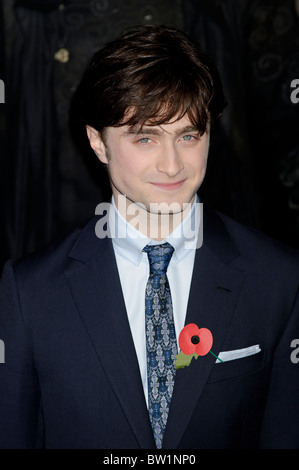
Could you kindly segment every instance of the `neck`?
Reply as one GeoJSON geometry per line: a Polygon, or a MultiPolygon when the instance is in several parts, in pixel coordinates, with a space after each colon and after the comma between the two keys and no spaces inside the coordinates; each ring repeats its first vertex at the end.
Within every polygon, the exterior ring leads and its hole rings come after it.
{"type": "Polygon", "coordinates": [[[168,237],[183,221],[190,211],[192,207],[194,199],[189,203],[184,203],[180,211],[177,204],[172,207],[177,210],[172,210],[171,205],[169,206],[161,204],[157,205],[158,209],[156,212],[150,211],[143,205],[131,202],[124,195],[116,195],[115,200],[116,207],[122,216],[137,230],[147,237],[157,241],[160,241],[168,237]]]}

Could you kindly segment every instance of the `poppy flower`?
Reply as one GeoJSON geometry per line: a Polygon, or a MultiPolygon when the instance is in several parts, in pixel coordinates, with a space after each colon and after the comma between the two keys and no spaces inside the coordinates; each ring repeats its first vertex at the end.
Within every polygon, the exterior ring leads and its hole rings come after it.
{"type": "Polygon", "coordinates": [[[213,342],[213,338],[212,334],[210,330],[206,328],[198,328],[197,324],[190,323],[183,328],[179,336],[179,346],[182,352],[187,355],[191,355],[195,354],[199,356],[203,356],[209,353],[212,347],[213,342]]]}

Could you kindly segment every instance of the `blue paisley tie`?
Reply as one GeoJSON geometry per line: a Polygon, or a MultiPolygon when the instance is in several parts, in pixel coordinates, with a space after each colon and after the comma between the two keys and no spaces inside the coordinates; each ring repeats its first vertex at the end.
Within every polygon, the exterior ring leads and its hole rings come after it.
{"type": "Polygon", "coordinates": [[[150,419],[157,448],[161,449],[165,429],[174,385],[174,378],[175,374],[174,363],[177,352],[177,345],[175,329],[173,318],[172,303],[170,290],[166,272],[173,253],[174,249],[168,242],[161,245],[148,245],[142,250],[148,254],[150,273],[146,288],[145,299],[145,317],[147,360],[148,382],[148,406],[150,419]]]}

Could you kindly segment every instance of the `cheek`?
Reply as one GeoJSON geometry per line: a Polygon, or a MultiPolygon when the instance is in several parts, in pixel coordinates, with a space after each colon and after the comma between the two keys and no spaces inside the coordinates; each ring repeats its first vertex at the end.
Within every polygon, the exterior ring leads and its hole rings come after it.
{"type": "Polygon", "coordinates": [[[196,173],[200,173],[205,172],[207,165],[207,155],[206,153],[203,153],[195,155],[190,163],[196,173]]]}
{"type": "Polygon", "coordinates": [[[123,160],[120,162],[114,162],[116,163],[111,165],[111,170],[121,178],[125,180],[132,180],[137,178],[138,177],[142,176],[143,172],[141,166],[136,163],[137,162],[131,161],[130,159],[128,160],[123,160]]]}
{"type": "Polygon", "coordinates": [[[122,182],[125,184],[130,185],[130,183],[142,178],[142,177],[146,171],[145,164],[141,161],[140,156],[128,152],[119,152],[114,154],[111,151],[111,157],[109,163],[108,162],[110,175],[114,182],[122,182]]]}

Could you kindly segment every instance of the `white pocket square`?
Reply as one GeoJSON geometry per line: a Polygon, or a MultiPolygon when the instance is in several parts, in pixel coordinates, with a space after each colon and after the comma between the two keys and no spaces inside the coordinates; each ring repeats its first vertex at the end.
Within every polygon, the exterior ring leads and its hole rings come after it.
{"type": "Polygon", "coordinates": [[[228,351],[224,351],[219,353],[218,356],[219,359],[216,360],[216,363],[220,363],[221,361],[225,362],[233,360],[250,356],[259,353],[261,350],[259,345],[254,345],[252,346],[240,349],[228,351]]]}

